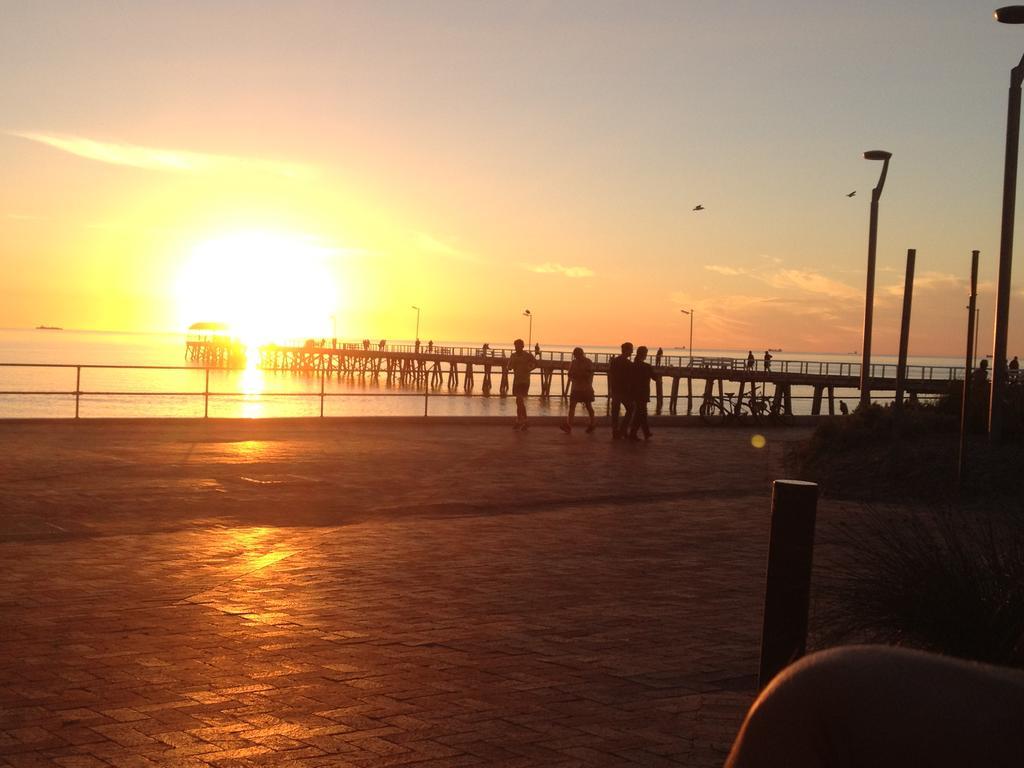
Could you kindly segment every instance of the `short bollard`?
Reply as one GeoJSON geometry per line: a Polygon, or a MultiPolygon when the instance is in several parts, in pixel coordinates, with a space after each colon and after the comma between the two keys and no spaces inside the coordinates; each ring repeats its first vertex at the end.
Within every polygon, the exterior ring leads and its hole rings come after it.
{"type": "Polygon", "coordinates": [[[818,484],[794,480],[776,480],[773,484],[771,523],[758,686],[762,690],[778,672],[804,654],[806,645],[812,560],[818,484]]]}

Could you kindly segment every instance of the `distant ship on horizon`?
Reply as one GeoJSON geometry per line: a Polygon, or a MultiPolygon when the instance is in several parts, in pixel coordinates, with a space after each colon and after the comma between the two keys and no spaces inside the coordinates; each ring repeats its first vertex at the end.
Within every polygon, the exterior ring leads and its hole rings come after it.
{"type": "Polygon", "coordinates": [[[42,325],[40,325],[35,328],[37,330],[51,330],[60,331],[65,330],[61,327],[42,325]]]}

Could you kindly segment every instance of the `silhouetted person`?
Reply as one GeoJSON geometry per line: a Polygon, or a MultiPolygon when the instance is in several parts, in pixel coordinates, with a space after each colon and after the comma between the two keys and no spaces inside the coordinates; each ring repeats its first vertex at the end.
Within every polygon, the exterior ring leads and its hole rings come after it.
{"type": "Polygon", "coordinates": [[[568,377],[571,387],[570,392],[569,411],[565,421],[560,428],[567,434],[571,432],[577,404],[582,404],[590,417],[586,431],[588,434],[593,432],[595,427],[595,415],[592,403],[595,398],[593,385],[594,369],[593,362],[585,356],[582,347],[575,347],[572,353],[572,359],[568,371],[568,377]]]}
{"type": "Polygon", "coordinates": [[[433,341],[429,339],[427,346],[427,351],[432,353],[433,349],[433,341]]]}
{"type": "Polygon", "coordinates": [[[766,350],[764,354],[763,361],[764,369],[766,372],[770,371],[771,362],[773,358],[770,351],[766,350]]]}
{"type": "Polygon", "coordinates": [[[415,339],[414,348],[417,354],[420,350],[421,343],[419,339],[415,339]]]}
{"type": "Polygon", "coordinates": [[[638,432],[643,431],[645,441],[651,438],[647,417],[647,406],[650,395],[650,383],[654,378],[653,368],[646,360],[648,349],[644,346],[639,346],[636,351],[636,358],[632,366],[630,381],[631,385],[630,389],[634,403],[634,408],[630,425],[630,440],[639,440],[638,432]]]}
{"type": "Polygon", "coordinates": [[[839,407],[841,415],[845,416],[849,415],[849,409],[845,401],[839,401],[839,407]]]}
{"type": "Polygon", "coordinates": [[[508,359],[508,368],[514,373],[512,390],[516,400],[517,413],[513,429],[524,431],[527,429],[527,418],[526,401],[529,391],[531,379],[531,371],[537,367],[536,357],[524,350],[524,343],[522,339],[515,339],[514,344],[515,350],[508,359]]]}
{"type": "Polygon", "coordinates": [[[985,386],[987,382],[988,372],[988,359],[982,359],[978,366],[972,374],[972,383],[977,389],[985,386]]]}
{"type": "Polygon", "coordinates": [[[489,353],[489,344],[487,343],[483,343],[481,350],[482,357],[483,356],[487,356],[489,353]]]}
{"type": "Polygon", "coordinates": [[[386,341],[385,339],[381,339],[379,343],[379,350],[383,351],[384,350],[386,345],[386,341]]]}
{"type": "Polygon", "coordinates": [[[615,357],[609,362],[608,377],[608,391],[610,399],[610,408],[612,423],[612,439],[618,439],[625,436],[631,420],[633,409],[633,403],[630,393],[630,380],[632,365],[630,358],[633,352],[633,346],[631,342],[626,342],[621,345],[621,354],[615,357]],[[620,428],[620,410],[623,406],[626,411],[620,428]]]}
{"type": "Polygon", "coordinates": [[[537,358],[539,359],[541,355],[541,349],[539,345],[539,341],[538,343],[535,343],[534,349],[534,353],[537,358]]]}
{"type": "Polygon", "coordinates": [[[755,369],[756,365],[756,361],[751,349],[750,351],[749,349],[748,354],[746,361],[746,366],[747,370],[751,370],[755,369]]]}
{"type": "Polygon", "coordinates": [[[363,345],[364,350],[368,350],[370,347],[370,343],[369,339],[364,339],[362,343],[363,345]]]}
{"type": "Polygon", "coordinates": [[[1014,356],[1008,365],[1008,369],[1010,373],[1012,378],[1016,379],[1019,374],[1020,363],[1017,356],[1014,356]]]}

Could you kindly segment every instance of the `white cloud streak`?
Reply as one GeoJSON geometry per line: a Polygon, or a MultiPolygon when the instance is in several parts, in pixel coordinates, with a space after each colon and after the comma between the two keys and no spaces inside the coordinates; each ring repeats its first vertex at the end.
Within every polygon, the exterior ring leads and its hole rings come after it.
{"type": "Polygon", "coordinates": [[[247,171],[293,178],[307,178],[316,174],[310,166],[245,157],[195,152],[186,150],[157,148],[125,143],[105,142],[83,137],[36,132],[8,131],[10,135],[45,145],[79,157],[110,164],[163,172],[208,174],[213,173],[247,171]]]}
{"type": "Polygon", "coordinates": [[[553,262],[547,262],[537,265],[523,265],[524,268],[530,271],[541,274],[558,274],[568,278],[585,278],[592,277],[596,274],[590,269],[582,266],[568,266],[553,262]]]}
{"type": "Polygon", "coordinates": [[[748,274],[747,270],[723,265],[711,264],[713,265],[705,265],[704,269],[715,273],[727,276],[738,276],[748,274]]]}
{"type": "Polygon", "coordinates": [[[456,247],[428,233],[420,232],[415,235],[415,246],[420,250],[429,254],[462,261],[475,263],[481,261],[476,255],[456,247]]]}

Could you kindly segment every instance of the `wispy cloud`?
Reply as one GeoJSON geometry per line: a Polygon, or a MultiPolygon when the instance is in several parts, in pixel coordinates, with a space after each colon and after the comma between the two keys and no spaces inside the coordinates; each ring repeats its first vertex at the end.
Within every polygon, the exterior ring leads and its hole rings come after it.
{"type": "Polygon", "coordinates": [[[738,276],[748,274],[748,270],[744,269],[722,265],[712,264],[703,266],[705,270],[727,276],[738,276]]]}
{"type": "Polygon", "coordinates": [[[855,288],[815,272],[795,269],[787,269],[768,275],[764,277],[765,282],[771,286],[778,288],[793,288],[810,293],[824,295],[834,299],[856,300],[862,297],[863,293],[855,288]]]}
{"type": "MultiPolygon", "coordinates": [[[[967,281],[962,277],[948,273],[934,272],[926,272],[914,276],[913,292],[960,288],[966,289],[967,281]]],[[[902,297],[905,285],[901,282],[886,286],[883,290],[887,295],[902,297]]]]}
{"type": "Polygon", "coordinates": [[[591,269],[581,266],[566,266],[559,263],[551,262],[547,262],[537,265],[524,264],[523,267],[530,271],[541,274],[558,274],[568,278],[585,278],[594,276],[595,274],[591,269]]]}
{"type": "Polygon", "coordinates": [[[415,246],[422,251],[434,255],[467,262],[480,262],[479,256],[452,245],[428,233],[420,232],[415,234],[415,246]]]}
{"type": "Polygon", "coordinates": [[[315,171],[310,166],[246,157],[195,152],[186,150],[157,148],[125,143],[106,142],[83,137],[36,132],[8,131],[9,135],[40,143],[76,156],[100,162],[149,170],[182,173],[214,173],[228,171],[244,171],[264,173],[292,178],[303,178],[315,175],[315,171]]]}

